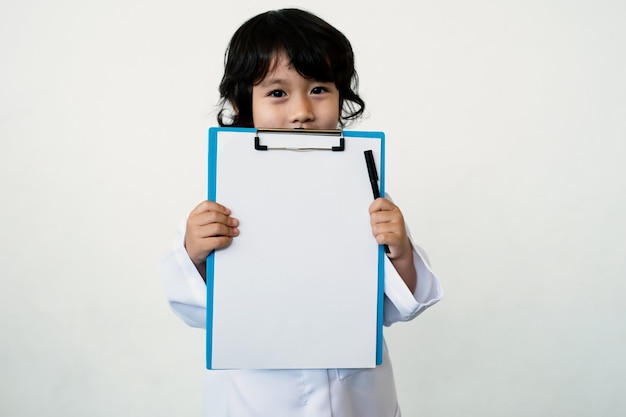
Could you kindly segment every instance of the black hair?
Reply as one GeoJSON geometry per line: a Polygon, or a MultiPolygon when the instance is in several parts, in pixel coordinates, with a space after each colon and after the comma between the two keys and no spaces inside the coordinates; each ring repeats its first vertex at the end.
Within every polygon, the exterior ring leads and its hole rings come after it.
{"type": "Polygon", "coordinates": [[[245,22],[234,34],[225,53],[224,62],[225,71],[219,87],[220,97],[220,108],[217,118],[220,126],[244,127],[253,127],[252,106],[252,87],[261,82],[272,68],[279,53],[285,53],[294,69],[304,77],[323,82],[333,82],[338,90],[341,116],[340,125],[358,118],[364,113],[365,103],[358,94],[358,77],[354,64],[354,54],[350,43],[345,35],[322,19],[306,11],[291,8],[269,11],[258,15],[245,22]],[[232,115],[226,115],[228,105],[232,105],[234,110],[232,115]]]}

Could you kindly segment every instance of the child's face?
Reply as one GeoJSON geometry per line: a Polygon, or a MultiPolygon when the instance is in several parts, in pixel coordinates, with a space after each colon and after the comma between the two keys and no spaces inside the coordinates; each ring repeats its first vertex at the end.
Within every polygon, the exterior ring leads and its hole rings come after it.
{"type": "Polygon", "coordinates": [[[252,94],[252,111],[254,127],[259,128],[295,128],[318,129],[336,129],[339,122],[339,93],[334,83],[330,82],[320,82],[305,78],[289,65],[288,59],[282,53],[277,59],[273,68],[262,81],[253,87],[252,94]]]}

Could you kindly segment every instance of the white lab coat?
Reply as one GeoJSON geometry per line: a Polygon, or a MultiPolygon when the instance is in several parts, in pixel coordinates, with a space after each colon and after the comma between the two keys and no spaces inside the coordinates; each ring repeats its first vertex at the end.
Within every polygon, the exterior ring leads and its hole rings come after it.
{"type": "MultiPolygon", "coordinates": [[[[235,417],[400,417],[400,412],[397,401],[391,364],[386,345],[384,345],[382,365],[369,369],[316,369],[294,370],[246,370],[212,371],[206,372],[224,372],[226,376],[226,410],[224,416],[235,417]]],[[[184,322],[193,327],[206,328],[206,285],[190,259],[184,247],[184,223],[177,232],[172,249],[161,262],[161,271],[166,297],[172,309],[184,322]]],[[[414,294],[410,292],[390,261],[385,257],[385,277],[384,324],[388,326],[397,321],[409,321],[442,298],[443,294],[440,283],[429,267],[426,256],[419,247],[414,246],[414,256],[418,277],[418,284],[414,294]]],[[[222,417],[205,400],[205,416],[222,417]]],[[[211,392],[205,392],[205,397],[210,397],[211,392]]]]}

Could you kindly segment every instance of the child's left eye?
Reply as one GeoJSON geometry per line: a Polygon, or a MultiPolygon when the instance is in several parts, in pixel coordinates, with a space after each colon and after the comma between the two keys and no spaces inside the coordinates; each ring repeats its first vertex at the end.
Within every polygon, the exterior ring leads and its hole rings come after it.
{"type": "Polygon", "coordinates": [[[317,86],[319,87],[314,87],[311,91],[312,94],[320,94],[328,91],[328,89],[322,86],[317,86]]]}

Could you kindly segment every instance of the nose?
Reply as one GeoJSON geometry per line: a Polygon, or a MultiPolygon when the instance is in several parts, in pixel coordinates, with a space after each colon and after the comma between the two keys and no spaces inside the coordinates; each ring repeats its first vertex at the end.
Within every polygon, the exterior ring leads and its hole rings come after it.
{"type": "Polygon", "coordinates": [[[312,104],[308,97],[294,97],[290,111],[290,117],[289,115],[290,122],[296,124],[300,124],[314,121],[315,117],[312,104]]]}

